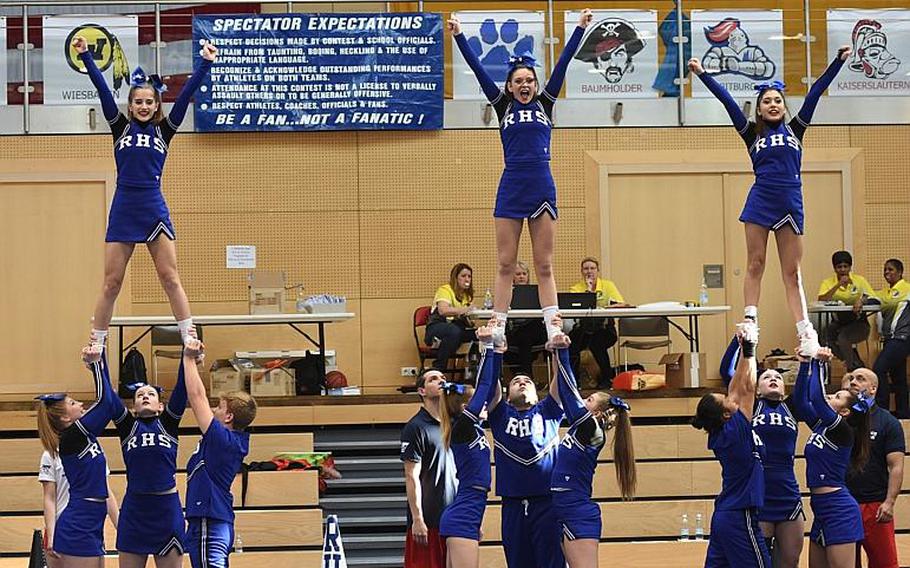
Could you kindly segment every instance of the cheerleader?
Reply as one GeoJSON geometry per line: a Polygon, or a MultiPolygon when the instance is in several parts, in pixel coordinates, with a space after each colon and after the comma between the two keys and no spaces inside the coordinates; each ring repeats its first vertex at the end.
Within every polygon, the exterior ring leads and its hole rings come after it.
{"type": "Polygon", "coordinates": [[[862,392],[855,394],[848,390],[841,390],[826,396],[824,388],[826,370],[824,362],[830,361],[832,355],[830,349],[822,348],[817,353],[816,358],[802,359],[793,395],[810,409],[805,421],[813,426],[805,450],[807,484],[811,493],[810,502],[814,516],[810,534],[809,564],[814,568],[854,568],[856,544],[864,539],[864,530],[859,505],[846,487],[845,480],[848,469],[854,474],[860,473],[870,455],[870,409],[875,400],[862,392]]]}
{"type": "Polygon", "coordinates": [[[440,419],[443,441],[452,451],[457,471],[458,489],[453,501],[443,512],[440,522],[440,535],[445,538],[447,555],[447,568],[477,568],[479,564],[480,529],[488,493],[491,485],[490,448],[481,425],[485,408],[498,388],[493,386],[501,371],[502,350],[494,351],[491,327],[485,326],[477,329],[477,335],[484,347],[479,366],[477,388],[448,382],[443,385],[440,409],[440,419]]]}
{"type": "Polygon", "coordinates": [[[77,36],[72,43],[99,95],[103,113],[110,126],[114,141],[114,153],[118,171],[116,192],[111,206],[106,237],[104,284],[94,312],[92,338],[93,343],[104,344],[115,302],[120,291],[125,272],[136,243],[146,243],[184,341],[192,324],[189,303],[177,272],[175,234],[160,186],[162,172],[170,142],[183,120],[192,96],[210,69],[217,53],[215,46],[207,43],[202,50],[202,62],[183,88],[166,118],[161,103],[161,92],[166,89],[157,75],[147,76],[139,67],[132,73],[127,116],[121,113],[103,76],[96,65],[83,37],[77,36]]]}
{"type": "Polygon", "coordinates": [[[753,432],[752,423],[756,389],[755,380],[756,374],[755,349],[758,338],[758,328],[753,322],[738,325],[737,336],[743,351],[726,394],[712,393],[705,395],[699,403],[691,425],[708,433],[708,449],[712,450],[722,467],[722,490],[715,500],[711,524],[712,530],[704,566],[708,568],[770,568],[771,562],[764,540],[760,536],[757,511],[764,505],[764,478],[762,465],[764,450],[761,439],[753,432]]]}
{"type": "Polygon", "coordinates": [[[556,369],[559,398],[570,425],[568,431],[557,449],[551,482],[553,504],[563,536],[563,549],[569,568],[596,568],[598,564],[598,545],[602,532],[601,509],[592,499],[592,484],[599,454],[606,442],[607,432],[614,428],[613,456],[617,480],[622,498],[628,500],[634,496],[637,481],[631,430],[630,407],[623,399],[598,391],[582,400],[570,363],[567,340],[556,340],[557,359],[556,369]]]}
{"type": "Polygon", "coordinates": [[[53,557],[59,559],[59,564],[65,568],[102,568],[104,564],[104,521],[107,514],[108,492],[106,457],[98,440],[115,411],[118,400],[108,379],[106,364],[101,358],[101,346],[92,345],[83,349],[83,360],[92,369],[95,385],[96,401],[87,411],[82,403],[63,393],[39,395],[36,409],[38,432],[44,449],[53,456],[59,456],[69,487],[69,502],[56,519],[52,538],[47,545],[53,557]]]}
{"type": "Polygon", "coordinates": [[[587,8],[581,14],[578,25],[570,37],[543,91],[538,92],[538,83],[534,60],[529,54],[512,57],[504,89],[500,89],[484,69],[480,61],[461,32],[460,21],[454,16],[448,20],[448,25],[464,58],[473,71],[484,93],[497,113],[504,152],[505,168],[499,184],[494,213],[498,267],[494,293],[494,312],[491,322],[494,332],[494,343],[498,346],[505,344],[505,326],[512,293],[512,279],[516,269],[518,247],[524,219],[527,218],[532,241],[533,262],[539,283],[539,294],[549,340],[563,332],[552,322],[558,311],[556,283],[551,269],[557,216],[556,189],[549,165],[553,107],[562,86],[567,68],[593,15],[587,8]]]}
{"type": "Polygon", "coordinates": [[[802,140],[822,94],[838,73],[852,50],[844,46],[822,76],[814,83],[797,115],[786,122],[787,110],[784,95],[784,84],[779,81],[758,85],[754,123],[749,121],[731,95],[706,72],[698,58],[689,59],[689,68],[724,105],[737,131],[745,143],[752,161],[755,178],[739,220],[745,224],[748,263],[744,282],[745,318],[756,322],[769,233],[774,230],[789,309],[797,325],[801,353],[812,356],[819,347],[817,333],[808,319],[805,296],[801,281],[800,264],[802,255],[803,211],[801,176],[802,140]]]}

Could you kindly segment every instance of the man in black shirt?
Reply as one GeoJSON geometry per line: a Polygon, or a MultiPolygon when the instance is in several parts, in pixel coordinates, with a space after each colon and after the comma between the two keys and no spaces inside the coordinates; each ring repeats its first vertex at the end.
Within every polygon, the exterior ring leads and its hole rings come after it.
{"type": "MultiPolygon", "coordinates": [[[[905,444],[904,434],[900,422],[886,410],[876,405],[871,409],[871,438],[872,442],[870,458],[862,472],[857,475],[848,475],[847,484],[851,493],[860,505],[863,520],[865,537],[862,546],[867,554],[869,568],[898,568],[893,518],[895,501],[901,490],[905,444]]],[[[863,391],[874,398],[878,389],[878,379],[874,372],[866,368],[859,368],[844,376],[842,387],[855,393],[863,391]]],[[[856,566],[861,566],[860,549],[857,545],[856,566]]]]}
{"type": "Polygon", "coordinates": [[[416,384],[423,403],[421,409],[404,427],[401,434],[401,449],[400,458],[404,464],[405,479],[408,505],[408,524],[404,568],[446,568],[445,541],[439,537],[439,522],[443,510],[454,498],[457,486],[455,465],[451,453],[442,443],[439,415],[441,385],[446,379],[439,370],[431,369],[419,376],[416,384]]]}

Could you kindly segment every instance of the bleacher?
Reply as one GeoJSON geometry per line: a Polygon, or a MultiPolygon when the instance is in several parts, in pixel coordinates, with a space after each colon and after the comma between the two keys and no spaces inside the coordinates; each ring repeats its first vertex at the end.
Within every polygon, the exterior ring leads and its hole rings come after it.
{"type": "MultiPolygon", "coordinates": [[[[699,566],[703,562],[706,542],[677,542],[683,512],[688,514],[690,530],[694,533],[696,513],[703,514],[705,534],[709,534],[713,500],[720,487],[720,468],[706,448],[705,435],[684,423],[698,400],[694,398],[634,399],[634,435],[639,477],[638,498],[628,503],[619,498],[608,449],[602,453],[593,494],[603,512],[603,534],[599,551],[603,565],[669,568],[699,566]]],[[[348,563],[352,566],[391,565],[400,557],[403,540],[405,506],[403,477],[394,444],[378,442],[378,433],[393,439],[396,428],[417,410],[413,399],[399,398],[395,402],[359,404],[353,398],[348,405],[263,407],[252,434],[250,460],[267,460],[277,451],[307,451],[317,449],[346,448],[347,457],[338,459],[339,470],[348,477],[330,487],[325,510],[347,503],[339,515],[346,548],[367,551],[348,563]],[[384,486],[380,497],[337,497],[339,488],[364,487],[377,478],[384,486]],[[386,564],[380,564],[381,553],[369,554],[370,545],[384,550],[386,564]],[[364,438],[359,446],[337,441],[343,438],[364,438]],[[383,505],[383,513],[372,507],[370,498],[383,505]],[[365,425],[376,425],[373,437],[365,425]],[[372,464],[382,464],[382,474],[372,464]]],[[[244,552],[231,557],[233,567],[285,566],[319,567],[323,512],[319,501],[317,473],[310,471],[250,472],[245,506],[240,507],[241,478],[234,485],[238,533],[242,535],[244,552]]],[[[0,567],[25,566],[33,529],[42,528],[41,491],[35,477],[41,449],[33,429],[29,433],[28,410],[0,411],[0,557],[0,567]]],[[[499,500],[492,493],[482,529],[481,567],[498,568],[505,566],[501,545],[499,500]]],[[[905,494],[898,500],[895,516],[900,557],[910,559],[910,501],[905,494]]],[[[112,470],[111,483],[114,493],[121,497],[125,482],[118,440],[110,435],[102,440],[112,470]]],[[[185,465],[199,434],[182,434],[178,464],[185,465]]],[[[804,479],[805,460],[797,458],[797,478],[804,479]]],[[[799,454],[808,434],[804,426],[800,429],[799,454]]],[[[113,548],[113,532],[108,526],[107,546],[113,548]]],[[[177,480],[182,492],[186,474],[180,473],[177,480]]],[[[905,471],[905,493],[910,484],[910,471],[905,471]]],[[[812,521],[806,495],[807,528],[812,521]]],[[[184,426],[193,428],[190,414],[184,426]]],[[[910,431],[910,422],[903,422],[905,432],[910,431]]]]}

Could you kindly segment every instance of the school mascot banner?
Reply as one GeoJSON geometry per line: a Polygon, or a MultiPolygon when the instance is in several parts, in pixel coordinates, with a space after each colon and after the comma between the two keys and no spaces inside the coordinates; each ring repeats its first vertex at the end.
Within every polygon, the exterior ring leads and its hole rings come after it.
{"type": "Polygon", "coordinates": [[[852,47],[852,53],[845,63],[840,73],[827,90],[830,96],[905,96],[910,94],[910,81],[907,76],[910,71],[910,10],[896,9],[861,10],[833,9],[827,11],[827,30],[828,62],[833,60],[839,48],[846,45],[852,47]]]}

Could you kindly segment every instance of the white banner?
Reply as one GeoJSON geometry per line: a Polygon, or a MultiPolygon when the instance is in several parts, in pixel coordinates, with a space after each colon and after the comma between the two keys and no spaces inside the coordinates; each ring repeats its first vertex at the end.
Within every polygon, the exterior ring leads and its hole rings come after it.
{"type": "MultiPolygon", "coordinates": [[[[566,95],[571,98],[606,98],[611,97],[634,98],[646,98],[657,97],[659,93],[651,87],[658,68],[657,12],[653,10],[597,10],[591,23],[586,30],[578,51],[568,69],[566,77],[566,95]]],[[[565,15],[566,39],[573,33],[580,15],[578,11],[567,11],[565,15]]]]}
{"type": "MultiPolygon", "coordinates": [[[[454,14],[460,19],[462,32],[486,70],[497,84],[503,86],[509,68],[508,61],[511,56],[530,53],[538,63],[537,74],[542,88],[545,82],[544,12],[522,11],[465,11],[454,14]]],[[[485,99],[474,75],[453,40],[453,99],[485,99]]]]}
{"type": "Polygon", "coordinates": [[[7,53],[6,48],[7,42],[6,21],[6,17],[0,17],[0,47],[0,74],[0,105],[7,105],[7,53]]]}
{"type": "Polygon", "coordinates": [[[832,61],[840,47],[848,45],[853,49],[853,53],[829,88],[828,93],[832,96],[907,96],[910,91],[910,10],[895,9],[856,10],[827,10],[827,30],[828,62],[832,61]]]}
{"type": "MultiPolygon", "coordinates": [[[[73,38],[79,35],[85,37],[97,65],[107,80],[118,103],[125,103],[129,92],[129,75],[138,64],[138,16],[43,16],[44,72],[44,105],[71,105],[94,104],[98,102],[97,92],[91,83],[80,60],[71,45],[73,38]]],[[[146,73],[154,73],[155,69],[145,69],[146,73]]]]}
{"type": "MultiPolygon", "coordinates": [[[[755,10],[738,12],[693,10],[691,16],[692,38],[692,56],[700,59],[705,70],[709,73],[736,98],[755,98],[755,85],[775,80],[783,80],[783,38],[781,10],[755,10]]],[[[693,80],[692,95],[696,97],[713,97],[701,81],[693,80]]]]}

